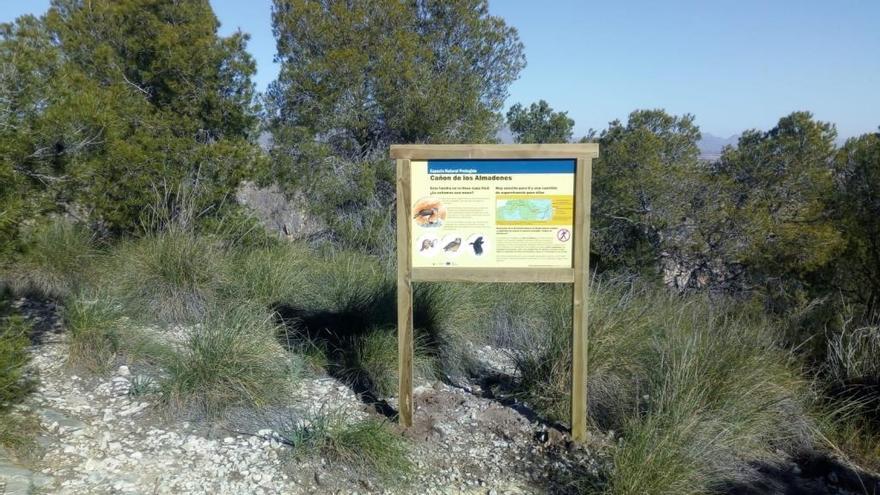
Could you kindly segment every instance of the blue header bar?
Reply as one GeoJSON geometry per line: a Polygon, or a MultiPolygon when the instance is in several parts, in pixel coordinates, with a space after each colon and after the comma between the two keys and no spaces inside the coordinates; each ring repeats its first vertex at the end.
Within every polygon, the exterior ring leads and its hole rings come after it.
{"type": "Polygon", "coordinates": [[[575,160],[567,159],[550,160],[546,159],[532,160],[528,159],[520,160],[428,160],[428,174],[575,174],[575,160]]]}

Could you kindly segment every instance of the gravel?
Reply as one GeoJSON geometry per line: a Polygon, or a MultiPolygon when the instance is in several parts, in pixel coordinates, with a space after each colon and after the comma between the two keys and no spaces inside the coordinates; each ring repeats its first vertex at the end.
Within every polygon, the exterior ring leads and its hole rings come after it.
{"type": "MultiPolygon", "coordinates": [[[[332,409],[351,421],[380,415],[343,383],[327,376],[304,379],[282,407],[258,412],[237,410],[218,421],[186,421],[164,415],[152,396],[132,394],[132,382],[150,371],[128,362],[106,377],[77,376],[65,363],[67,355],[66,335],[54,332],[51,338],[33,346],[32,370],[38,374],[40,385],[22,408],[33,412],[42,424],[41,455],[33,466],[17,466],[0,455],[0,484],[6,482],[7,493],[31,485],[40,493],[75,494],[181,494],[299,494],[304,493],[374,494],[517,494],[557,492],[560,482],[571,469],[599,470],[602,457],[594,450],[574,446],[557,430],[547,436],[547,426],[530,420],[513,409],[471,392],[471,386],[457,387],[442,383],[419,383],[415,390],[415,426],[404,431],[389,419],[389,423],[408,439],[409,455],[416,469],[407,481],[390,486],[353,466],[335,463],[316,455],[296,457],[270,427],[273,415],[296,414],[306,417],[332,409]]],[[[503,355],[488,348],[481,348],[481,356],[503,355]]],[[[395,398],[387,399],[395,407],[395,398]]]]}

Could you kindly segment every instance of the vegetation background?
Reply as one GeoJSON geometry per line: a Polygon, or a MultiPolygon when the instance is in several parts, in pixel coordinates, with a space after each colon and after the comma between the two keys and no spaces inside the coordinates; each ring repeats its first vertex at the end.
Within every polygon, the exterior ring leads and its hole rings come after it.
{"type": "MultiPolygon", "coordinates": [[[[510,85],[527,62],[515,28],[489,14],[486,0],[362,2],[275,0],[272,19],[282,73],[263,95],[253,89],[254,62],[246,49],[247,35],[217,36],[218,22],[207,1],[133,0],[54,0],[48,12],[0,25],[0,250],[4,298],[0,336],[0,396],[4,412],[0,438],[8,446],[25,445],[11,407],[26,395],[27,329],[7,300],[24,295],[61,301],[71,345],[70,364],[100,374],[122,360],[161,370],[162,379],[142,387],[172,414],[211,419],[231,404],[263,408],[310,370],[322,370],[378,397],[394,393],[394,170],[386,152],[391,143],[489,143],[506,123],[518,143],[569,142],[574,121],[542,100],[500,113],[510,85]],[[271,231],[236,196],[242,184],[279,191],[312,227],[302,231],[271,231]],[[159,337],[183,325],[197,328],[176,346],[159,337]]],[[[701,160],[694,116],[643,108],[580,139],[600,144],[601,156],[594,164],[591,261],[590,422],[595,431],[618,433],[610,468],[599,477],[570,480],[578,490],[611,493],[705,493],[750,476],[756,463],[823,449],[866,471],[880,467],[880,132],[857,136],[837,147],[835,126],[801,110],[782,117],[770,131],[747,130],[714,161],[701,160]]],[[[549,417],[564,420],[568,405],[568,288],[550,285],[480,286],[418,286],[419,373],[452,381],[475,371],[468,343],[490,343],[508,350],[521,373],[510,392],[549,417]]],[[[318,435],[290,430],[290,445],[354,459],[364,456],[383,477],[406,472],[405,443],[380,424],[347,425],[328,417],[318,435]]]]}

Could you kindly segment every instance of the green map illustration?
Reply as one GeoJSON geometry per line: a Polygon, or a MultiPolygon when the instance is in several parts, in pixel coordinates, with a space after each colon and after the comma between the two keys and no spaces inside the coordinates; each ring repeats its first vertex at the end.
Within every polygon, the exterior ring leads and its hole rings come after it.
{"type": "Polygon", "coordinates": [[[512,199],[510,200],[498,200],[496,203],[496,216],[497,220],[508,221],[544,221],[551,220],[553,215],[552,200],[548,199],[512,199]]]}

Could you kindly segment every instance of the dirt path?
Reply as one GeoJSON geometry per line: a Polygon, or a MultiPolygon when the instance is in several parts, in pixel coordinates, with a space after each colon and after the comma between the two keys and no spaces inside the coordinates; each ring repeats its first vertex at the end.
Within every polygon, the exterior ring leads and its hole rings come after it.
{"type": "MultiPolygon", "coordinates": [[[[229,419],[213,423],[171,420],[161,415],[149,398],[131,395],[132,383],[138,381],[141,369],[121,365],[111,376],[100,378],[76,376],[66,364],[67,340],[62,332],[46,332],[33,347],[33,368],[39,376],[40,386],[24,405],[38,417],[44,430],[39,439],[42,454],[26,476],[12,470],[24,467],[9,465],[7,480],[13,493],[29,482],[36,493],[89,494],[226,494],[375,493],[426,494],[512,494],[561,492],[569,469],[599,469],[589,449],[568,449],[563,435],[527,418],[511,408],[463,389],[439,383],[421,383],[415,390],[415,427],[403,433],[409,440],[409,453],[416,470],[407,484],[388,486],[347,466],[318,458],[292,458],[290,448],[274,440],[272,430],[259,427],[252,414],[244,421],[229,419]]],[[[305,379],[290,400],[290,408],[313,411],[330,407],[351,419],[377,413],[354,395],[348,386],[329,377],[305,379]]]]}

